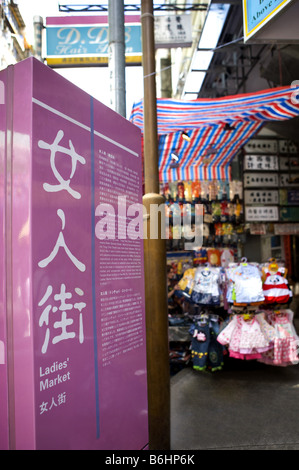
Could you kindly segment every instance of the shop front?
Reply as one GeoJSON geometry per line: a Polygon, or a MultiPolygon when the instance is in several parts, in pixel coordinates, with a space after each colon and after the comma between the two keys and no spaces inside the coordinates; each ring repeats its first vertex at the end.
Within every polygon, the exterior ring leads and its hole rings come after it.
{"type": "MultiPolygon", "coordinates": [[[[295,256],[299,221],[298,207],[299,173],[297,145],[282,137],[264,129],[264,123],[291,119],[298,116],[299,108],[294,96],[294,88],[284,87],[248,94],[210,100],[205,99],[188,102],[165,99],[157,99],[160,190],[165,199],[167,260],[172,272],[168,279],[171,302],[168,310],[171,371],[176,371],[189,364],[195,369],[216,371],[223,368],[226,357],[242,360],[254,360],[278,366],[298,363],[296,348],[298,338],[292,322],[297,314],[298,264],[295,256]],[[190,233],[196,233],[196,215],[199,210],[203,215],[201,227],[201,243],[186,251],[186,242],[190,240],[190,233]],[[191,220],[191,226],[174,223],[177,212],[191,220]]],[[[142,129],[142,102],[133,107],[131,120],[142,129]]]]}

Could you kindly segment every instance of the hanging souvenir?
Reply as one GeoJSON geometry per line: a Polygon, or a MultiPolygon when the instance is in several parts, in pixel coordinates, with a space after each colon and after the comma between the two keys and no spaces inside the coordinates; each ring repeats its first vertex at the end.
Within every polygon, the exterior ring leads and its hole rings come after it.
{"type": "MultiPolygon", "coordinates": [[[[207,250],[206,248],[201,248],[195,252],[195,256],[194,260],[197,265],[204,265],[208,261],[207,250]]],[[[205,223],[204,225],[206,225],[205,223]]]]}
{"type": "Polygon", "coordinates": [[[226,199],[225,182],[223,181],[219,181],[218,184],[218,190],[217,199],[220,201],[226,199]]]}
{"type": "Polygon", "coordinates": [[[195,225],[193,224],[191,224],[191,226],[188,224],[187,224],[182,227],[182,237],[189,241],[193,239],[194,239],[195,229],[195,225]]]}
{"type": "Polygon", "coordinates": [[[203,205],[204,207],[204,212],[203,219],[205,223],[209,223],[208,224],[213,222],[213,219],[211,211],[211,203],[209,201],[205,201],[203,205]]]}
{"type": "Polygon", "coordinates": [[[165,224],[165,234],[166,240],[172,240],[173,238],[173,234],[172,225],[168,224],[165,224]]]}
{"type": "Polygon", "coordinates": [[[180,240],[182,236],[182,227],[180,225],[174,224],[172,227],[172,236],[173,240],[180,240]]]}
{"type": "Polygon", "coordinates": [[[220,252],[218,249],[214,248],[208,248],[208,262],[209,262],[211,266],[220,266],[220,252]]]}
{"type": "Polygon", "coordinates": [[[209,182],[207,181],[202,181],[201,184],[201,199],[203,202],[208,201],[210,200],[209,191],[209,182]]]}
{"type": "Polygon", "coordinates": [[[180,205],[182,208],[182,216],[185,217],[190,217],[191,219],[192,211],[192,207],[190,203],[185,203],[187,204],[182,204],[182,206],[180,205]]]}
{"type": "Polygon", "coordinates": [[[236,222],[239,223],[241,220],[242,216],[242,212],[243,208],[242,205],[238,199],[236,203],[235,202],[235,206],[234,210],[236,222]]]}
{"type": "Polygon", "coordinates": [[[160,186],[161,193],[163,194],[166,200],[169,200],[170,196],[169,184],[167,183],[162,183],[160,186]]]}
{"type": "Polygon", "coordinates": [[[221,206],[220,202],[216,201],[213,201],[211,205],[212,214],[212,218],[213,222],[220,222],[221,212],[221,206]]]}
{"type": "Polygon", "coordinates": [[[235,207],[234,203],[230,202],[229,202],[227,206],[228,216],[228,222],[233,223],[234,223],[236,219],[235,212],[235,207]]]}
{"type": "Polygon", "coordinates": [[[179,206],[181,218],[183,220],[184,213],[185,209],[185,207],[189,207],[188,206],[190,207],[190,205],[186,205],[182,202],[179,202],[179,206]]]}
{"type": "Polygon", "coordinates": [[[167,201],[165,204],[165,217],[168,218],[170,217],[171,206],[167,201]]]}
{"type": "Polygon", "coordinates": [[[190,330],[189,330],[192,335],[191,348],[191,354],[193,365],[193,369],[200,371],[207,370],[214,372],[223,368],[223,347],[217,340],[217,336],[219,332],[219,325],[217,320],[213,320],[208,314],[207,318],[197,322],[191,326],[190,330]]]}
{"type": "Polygon", "coordinates": [[[184,183],[182,181],[180,182],[178,182],[177,186],[178,196],[178,200],[180,201],[184,201],[185,195],[184,190],[185,192],[184,183]]]}
{"type": "Polygon", "coordinates": [[[223,234],[223,225],[220,221],[219,223],[215,223],[214,225],[215,235],[219,237],[221,237],[223,234]]]}
{"type": "Polygon", "coordinates": [[[192,183],[189,181],[188,181],[184,183],[184,193],[185,201],[191,203],[192,199],[192,183]]]}
{"type": "Polygon", "coordinates": [[[209,191],[210,201],[214,201],[217,200],[218,192],[218,182],[214,180],[209,182],[209,191]]]}
{"type": "Polygon", "coordinates": [[[210,231],[209,224],[204,223],[203,226],[203,236],[204,238],[208,238],[210,235],[210,231]]]}
{"type": "Polygon", "coordinates": [[[170,198],[174,201],[178,200],[177,199],[177,193],[178,195],[177,187],[177,183],[173,182],[172,182],[170,183],[169,184],[170,198]]]}
{"type": "Polygon", "coordinates": [[[234,231],[234,228],[232,224],[230,223],[224,223],[222,229],[223,227],[223,235],[232,235],[234,231]]]}
{"type": "Polygon", "coordinates": [[[229,199],[232,201],[236,200],[237,198],[240,200],[244,199],[243,198],[243,182],[234,180],[229,183],[229,199]]]}
{"type": "Polygon", "coordinates": [[[221,212],[220,217],[221,222],[227,222],[229,219],[229,213],[228,202],[226,201],[222,201],[220,204],[220,208],[221,212]]]}
{"type": "Polygon", "coordinates": [[[229,197],[229,182],[227,181],[223,181],[221,182],[222,184],[222,200],[227,200],[229,197]]]}
{"type": "Polygon", "coordinates": [[[234,262],[234,254],[233,250],[228,248],[223,248],[225,249],[220,250],[221,256],[220,254],[220,258],[221,266],[225,268],[226,268],[230,265],[229,264],[234,262]]]}

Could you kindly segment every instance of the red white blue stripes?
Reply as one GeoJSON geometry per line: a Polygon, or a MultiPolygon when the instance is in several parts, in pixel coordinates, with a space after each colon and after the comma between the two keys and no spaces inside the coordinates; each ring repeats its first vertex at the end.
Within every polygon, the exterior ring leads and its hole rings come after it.
{"type": "MultiPolygon", "coordinates": [[[[157,117],[159,141],[159,176],[161,182],[184,180],[197,180],[230,179],[230,162],[245,143],[257,133],[264,123],[268,121],[287,120],[299,115],[299,99],[294,99],[296,92],[294,87],[282,87],[263,91],[251,94],[238,95],[215,99],[200,99],[193,101],[182,101],[163,98],[157,100],[157,117]],[[169,168],[172,160],[171,154],[174,150],[179,156],[179,168],[169,168]],[[191,139],[189,143],[182,138],[182,131],[186,131],[191,139]],[[228,125],[233,129],[227,130],[228,125]]],[[[130,120],[143,130],[143,101],[134,105],[130,120]]]]}

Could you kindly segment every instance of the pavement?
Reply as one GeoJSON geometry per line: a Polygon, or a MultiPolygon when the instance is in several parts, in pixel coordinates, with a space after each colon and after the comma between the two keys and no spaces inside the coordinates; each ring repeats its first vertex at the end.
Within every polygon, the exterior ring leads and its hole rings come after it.
{"type": "Polygon", "coordinates": [[[187,367],[171,377],[171,450],[299,450],[299,365],[284,367],[266,365],[255,361],[245,361],[227,358],[223,370],[212,373],[193,370],[192,366],[187,367]]]}

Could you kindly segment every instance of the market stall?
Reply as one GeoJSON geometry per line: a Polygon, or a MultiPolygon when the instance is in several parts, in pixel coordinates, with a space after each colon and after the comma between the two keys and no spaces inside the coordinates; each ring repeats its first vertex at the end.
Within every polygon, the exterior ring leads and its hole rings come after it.
{"type": "MultiPolygon", "coordinates": [[[[175,292],[182,303],[182,315],[169,315],[170,358],[174,363],[185,365],[191,362],[194,368],[200,370],[220,370],[223,365],[223,355],[240,359],[255,359],[276,365],[285,365],[297,363],[295,345],[297,338],[293,325],[294,312],[288,308],[292,298],[291,289],[288,299],[282,302],[266,302],[262,291],[269,281],[264,279],[264,265],[256,259],[251,263],[242,263],[243,247],[246,242],[246,230],[256,232],[258,222],[279,222],[273,215],[287,209],[279,209],[281,191],[276,187],[278,196],[274,208],[272,198],[272,181],[258,185],[256,178],[268,177],[274,161],[277,165],[276,172],[285,158],[293,161],[297,148],[291,150],[285,141],[278,142],[275,150],[265,142],[249,145],[267,122],[289,120],[299,115],[297,92],[294,87],[282,87],[252,93],[215,99],[200,99],[192,101],[184,101],[162,98],[157,100],[157,111],[160,187],[166,203],[168,257],[167,261],[176,271],[176,282],[180,279],[180,288],[175,292]],[[174,206],[180,210],[182,218],[187,209],[194,218],[197,204],[203,205],[203,235],[202,244],[184,259],[184,231],[177,235],[171,222],[174,206]],[[255,272],[255,281],[248,279],[249,291],[252,287],[251,282],[258,282],[262,296],[254,302],[248,299],[241,304],[234,299],[226,297],[233,282],[229,275],[239,269],[241,279],[243,271],[255,272]],[[224,332],[233,331],[239,335],[242,329],[258,336],[260,343],[248,353],[250,347],[236,350],[230,348],[231,336],[227,337],[224,332]],[[242,149],[241,168],[237,177],[232,172],[232,161],[241,154],[242,149]],[[266,183],[268,201],[256,200],[266,183]],[[287,331],[285,343],[280,336],[285,327],[287,331]],[[260,332],[262,328],[273,335],[267,336],[260,332]],[[254,218],[261,213],[262,220],[254,218]]],[[[131,121],[143,131],[143,105],[142,100],[133,107],[131,121]]]]}

